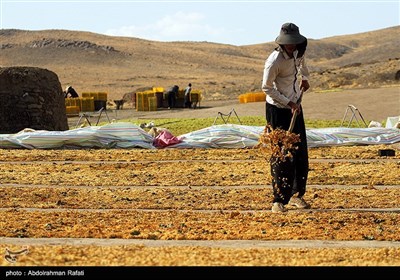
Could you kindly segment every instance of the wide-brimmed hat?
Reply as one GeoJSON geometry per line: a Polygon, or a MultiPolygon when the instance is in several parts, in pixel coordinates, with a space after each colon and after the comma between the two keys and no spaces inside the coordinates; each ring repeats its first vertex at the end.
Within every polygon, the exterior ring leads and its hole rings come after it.
{"type": "Polygon", "coordinates": [[[284,23],[282,26],[280,31],[280,35],[276,38],[275,42],[279,44],[279,45],[292,44],[298,44],[303,43],[306,39],[306,37],[305,37],[300,34],[298,26],[297,26],[293,23],[284,23]]]}

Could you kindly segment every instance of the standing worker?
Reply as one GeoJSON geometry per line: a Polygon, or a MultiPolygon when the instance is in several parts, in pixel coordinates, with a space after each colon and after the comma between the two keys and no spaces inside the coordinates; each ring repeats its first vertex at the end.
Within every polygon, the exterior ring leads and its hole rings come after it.
{"type": "Polygon", "coordinates": [[[184,98],[184,107],[187,108],[191,108],[191,93],[192,85],[190,82],[186,88],[185,87],[184,98]]]}
{"type": "Polygon", "coordinates": [[[75,89],[71,86],[67,86],[65,92],[64,91],[65,97],[66,98],[70,97],[73,98],[78,98],[79,96],[75,89]]]}
{"type": "Polygon", "coordinates": [[[175,85],[174,86],[170,88],[167,92],[168,104],[168,109],[170,109],[175,108],[176,104],[176,100],[179,92],[179,86],[175,85]]]}
{"type": "Polygon", "coordinates": [[[305,193],[309,167],[305,124],[302,109],[301,103],[302,94],[309,89],[308,77],[309,73],[305,59],[305,53],[307,45],[307,38],[301,35],[298,27],[293,23],[284,23],[281,28],[280,33],[275,42],[279,45],[269,56],[266,60],[263,74],[262,89],[266,96],[266,116],[267,124],[273,129],[279,128],[288,131],[293,114],[297,114],[293,130],[293,133],[300,135],[300,142],[295,144],[297,147],[293,155],[293,174],[285,181],[276,170],[285,168],[285,162],[270,162],[273,192],[273,199],[272,212],[284,212],[288,210],[284,206],[288,204],[300,209],[310,208],[310,205],[303,198],[305,193]],[[275,163],[282,166],[273,166],[275,163]]]}

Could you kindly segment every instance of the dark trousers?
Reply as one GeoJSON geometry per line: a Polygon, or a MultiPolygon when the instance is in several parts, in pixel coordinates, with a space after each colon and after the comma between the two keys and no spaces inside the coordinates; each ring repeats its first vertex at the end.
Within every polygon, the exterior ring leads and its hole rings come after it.
{"type": "Polygon", "coordinates": [[[168,95],[168,107],[173,108],[175,108],[176,101],[176,97],[174,92],[169,92],[168,95]]]}
{"type": "MultiPolygon", "coordinates": [[[[305,194],[309,168],[307,143],[305,123],[302,111],[297,115],[295,124],[292,132],[296,134],[300,135],[300,142],[296,143],[297,149],[293,152],[293,157],[284,161],[279,161],[271,158],[270,165],[272,180],[273,193],[274,195],[273,202],[280,202],[284,204],[287,204],[292,196],[297,193],[300,198],[305,194]]],[[[268,124],[274,129],[279,128],[288,131],[292,117],[291,110],[279,108],[266,102],[266,119],[268,124]]]]}
{"type": "Polygon", "coordinates": [[[191,106],[192,102],[189,100],[189,96],[185,95],[184,98],[184,107],[187,108],[191,108],[191,106]]]}

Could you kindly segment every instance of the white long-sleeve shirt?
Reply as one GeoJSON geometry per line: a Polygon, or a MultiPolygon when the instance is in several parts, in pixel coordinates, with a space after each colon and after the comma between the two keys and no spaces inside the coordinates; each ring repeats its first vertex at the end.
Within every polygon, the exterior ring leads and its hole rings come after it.
{"type": "Polygon", "coordinates": [[[291,108],[287,105],[290,101],[297,103],[301,96],[299,80],[299,76],[303,80],[308,80],[309,72],[308,68],[306,64],[304,55],[300,58],[296,58],[298,51],[296,50],[293,54],[294,58],[290,58],[287,53],[278,49],[273,51],[266,60],[264,69],[262,85],[262,89],[266,96],[266,101],[280,108],[291,108]]]}

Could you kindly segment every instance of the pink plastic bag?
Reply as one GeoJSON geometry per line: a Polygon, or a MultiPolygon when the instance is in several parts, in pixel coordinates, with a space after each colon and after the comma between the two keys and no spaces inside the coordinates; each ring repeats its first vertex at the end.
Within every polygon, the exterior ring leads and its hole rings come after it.
{"type": "Polygon", "coordinates": [[[153,145],[158,148],[163,148],[172,145],[182,142],[182,141],[183,140],[178,137],[173,136],[169,131],[165,130],[163,131],[161,131],[155,138],[153,142],[153,145]]]}

